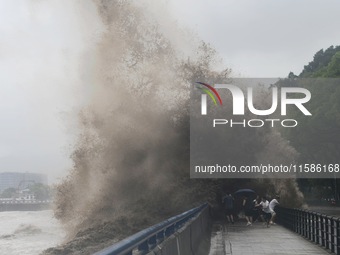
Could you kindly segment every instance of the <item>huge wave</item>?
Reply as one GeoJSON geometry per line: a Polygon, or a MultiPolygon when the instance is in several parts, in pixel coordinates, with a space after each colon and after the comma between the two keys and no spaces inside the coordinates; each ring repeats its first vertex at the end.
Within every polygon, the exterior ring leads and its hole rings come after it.
{"type": "MultiPolygon", "coordinates": [[[[206,201],[217,204],[218,198],[225,189],[230,190],[245,186],[271,193],[281,192],[283,201],[289,201],[295,205],[301,205],[302,197],[294,180],[192,180],[189,175],[189,88],[195,81],[224,82],[230,75],[230,69],[215,71],[221,62],[214,49],[185,30],[180,29],[177,23],[167,16],[164,6],[146,1],[96,0],[95,3],[105,29],[99,42],[95,46],[94,56],[90,63],[82,62],[82,71],[91,89],[89,104],[79,114],[81,131],[72,156],[74,165],[67,178],[58,186],[55,201],[55,216],[67,227],[69,235],[65,245],[47,250],[45,254],[89,254],[121,238],[147,226],[206,201]]],[[[276,131],[250,133],[248,141],[258,141],[261,145],[259,151],[254,160],[276,158],[280,155],[291,160],[296,156],[296,152],[276,131]]]]}

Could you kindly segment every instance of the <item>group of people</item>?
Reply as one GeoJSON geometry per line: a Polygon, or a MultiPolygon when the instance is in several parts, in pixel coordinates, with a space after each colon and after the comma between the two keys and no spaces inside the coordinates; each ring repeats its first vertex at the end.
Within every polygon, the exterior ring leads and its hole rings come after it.
{"type": "Polygon", "coordinates": [[[225,214],[229,222],[233,224],[235,219],[235,215],[237,215],[240,211],[244,211],[244,214],[247,221],[247,226],[251,226],[254,221],[262,220],[267,227],[271,225],[275,224],[275,219],[276,215],[275,208],[279,203],[280,198],[278,195],[269,202],[266,196],[262,196],[261,198],[258,196],[254,199],[249,196],[244,196],[239,199],[239,206],[235,206],[235,200],[230,193],[221,198],[224,206],[225,214]]]}

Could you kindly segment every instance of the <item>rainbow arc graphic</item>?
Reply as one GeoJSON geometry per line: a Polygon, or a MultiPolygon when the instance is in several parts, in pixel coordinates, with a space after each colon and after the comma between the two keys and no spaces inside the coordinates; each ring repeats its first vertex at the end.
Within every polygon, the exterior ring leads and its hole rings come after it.
{"type": "Polygon", "coordinates": [[[215,88],[208,84],[201,82],[195,82],[203,86],[205,87],[197,87],[200,89],[208,95],[210,96],[210,97],[213,101],[216,106],[217,104],[217,100],[218,100],[219,104],[222,105],[223,105],[223,103],[219,94],[216,90],[215,88]],[[215,99],[215,95],[216,97],[215,99]]]}

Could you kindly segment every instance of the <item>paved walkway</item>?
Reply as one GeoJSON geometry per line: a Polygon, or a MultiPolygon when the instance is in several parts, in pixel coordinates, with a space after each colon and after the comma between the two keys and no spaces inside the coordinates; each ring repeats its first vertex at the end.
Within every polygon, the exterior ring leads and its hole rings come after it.
{"type": "Polygon", "coordinates": [[[237,255],[281,255],[285,254],[306,255],[320,255],[325,254],[329,255],[330,253],[323,248],[307,240],[295,233],[278,225],[275,225],[268,228],[260,223],[255,223],[251,226],[246,227],[245,222],[240,222],[233,225],[222,226],[224,224],[214,223],[211,244],[211,249],[209,255],[224,255],[228,254],[237,255]]]}

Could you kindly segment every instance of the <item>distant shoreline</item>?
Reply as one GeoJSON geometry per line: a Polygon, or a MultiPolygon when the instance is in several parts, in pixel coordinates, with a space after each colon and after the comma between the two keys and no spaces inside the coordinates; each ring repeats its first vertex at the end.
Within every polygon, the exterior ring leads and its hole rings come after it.
{"type": "Polygon", "coordinates": [[[49,201],[25,201],[21,202],[15,201],[9,201],[3,202],[5,201],[0,201],[0,212],[9,211],[35,211],[46,210],[51,209],[51,202],[49,201]]]}

